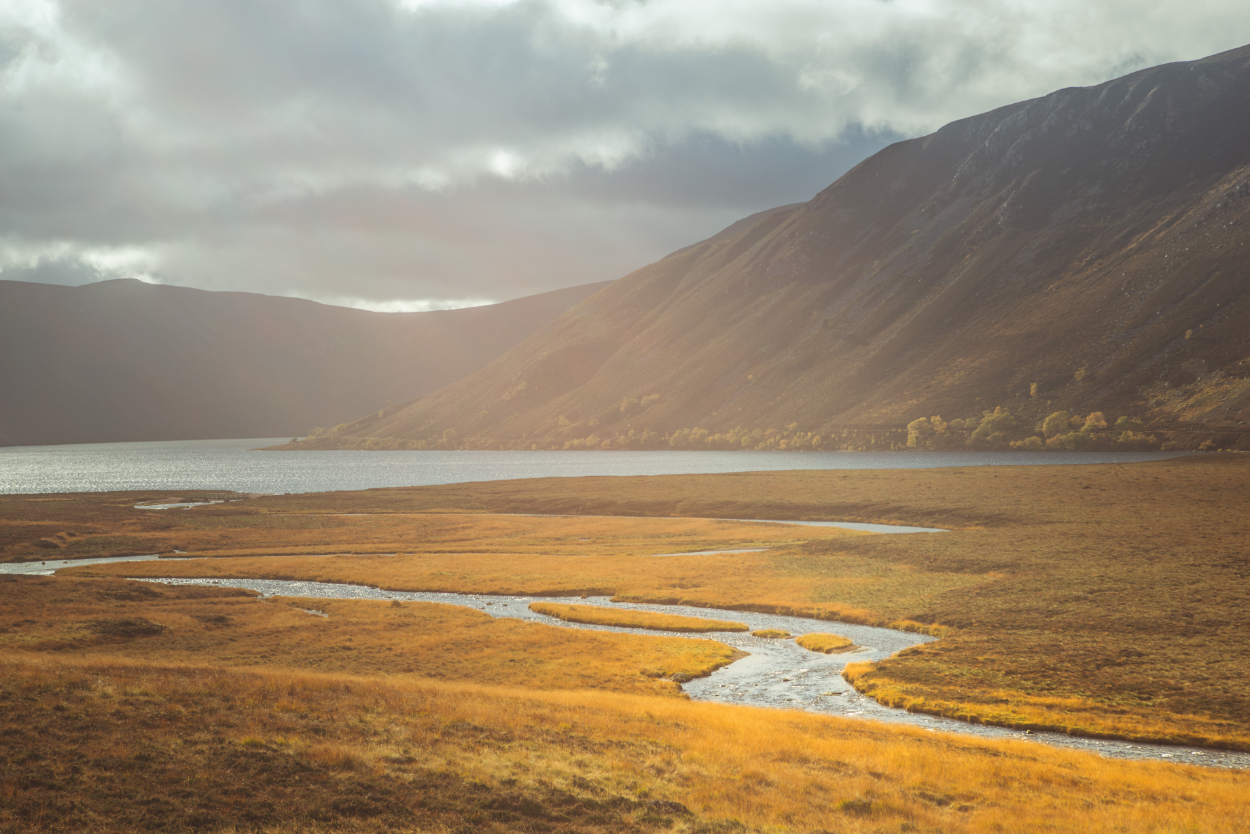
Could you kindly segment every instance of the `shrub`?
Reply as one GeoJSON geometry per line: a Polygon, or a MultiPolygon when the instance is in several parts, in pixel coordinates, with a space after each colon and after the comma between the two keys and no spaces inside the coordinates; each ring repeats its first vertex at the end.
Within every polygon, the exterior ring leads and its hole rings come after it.
{"type": "Polygon", "coordinates": [[[910,448],[925,448],[935,433],[929,418],[920,418],[913,421],[907,425],[907,430],[908,434],[907,445],[910,448]]]}
{"type": "Polygon", "coordinates": [[[1018,428],[1018,422],[1015,417],[1001,408],[997,408],[985,416],[969,438],[969,444],[981,448],[991,448],[1002,445],[1008,440],[1008,435],[1018,428]]]}
{"type": "Polygon", "coordinates": [[[1087,433],[1098,430],[1106,429],[1107,422],[1103,413],[1101,411],[1092,413],[1086,417],[1082,427],[1082,431],[1087,433]]]}
{"type": "Polygon", "coordinates": [[[1066,410],[1062,410],[1051,413],[1044,421],[1042,428],[1043,434],[1048,440],[1059,435],[1067,433],[1070,415],[1066,410]]]}
{"type": "Polygon", "coordinates": [[[1136,419],[1125,416],[1120,416],[1114,425],[1114,430],[1121,433],[1128,432],[1132,432],[1139,433],[1144,431],[1144,425],[1136,419]]]}

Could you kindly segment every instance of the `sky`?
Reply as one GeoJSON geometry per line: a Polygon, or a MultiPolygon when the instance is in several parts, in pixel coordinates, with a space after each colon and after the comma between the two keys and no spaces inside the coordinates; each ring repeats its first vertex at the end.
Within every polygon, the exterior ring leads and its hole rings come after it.
{"type": "Polygon", "coordinates": [[[1195,59],[1250,43],[1250,4],[1242,0],[767,0],[5,0],[0,3],[0,279],[76,285],[116,278],[299,297],[378,310],[405,311],[467,306],[620,277],[759,210],[809,199],[858,162],[892,142],[929,133],[948,122],[1064,87],[1095,84],[1159,63],[1195,59]]]}

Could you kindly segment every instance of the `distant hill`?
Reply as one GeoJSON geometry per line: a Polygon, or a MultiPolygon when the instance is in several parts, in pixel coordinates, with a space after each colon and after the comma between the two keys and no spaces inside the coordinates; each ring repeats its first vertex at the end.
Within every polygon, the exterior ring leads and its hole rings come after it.
{"type": "Polygon", "coordinates": [[[215,292],[116,279],[77,288],[0,280],[0,445],[15,445],[304,435],[314,426],[330,426],[358,416],[362,409],[405,403],[477,370],[604,285],[574,287],[489,306],[422,313],[379,313],[247,293],[215,292]]]}
{"type": "Polygon", "coordinates": [[[1149,428],[1171,429],[1176,444],[1245,445],[1250,431],[1250,46],[1202,60],[1154,67],[1095,87],[1068,89],[953,123],[931,135],[892,145],[859,165],[807,203],[762,212],[622,279],[558,318],[485,368],[391,415],[361,419],[344,436],[433,443],[451,428],[458,444],[558,447],[577,438],[621,444],[629,431],[662,437],[682,428],[800,431],[815,434],[898,432],[919,417],[976,418],[999,405],[1031,425],[1056,409],[1138,417],[1149,428]]]}

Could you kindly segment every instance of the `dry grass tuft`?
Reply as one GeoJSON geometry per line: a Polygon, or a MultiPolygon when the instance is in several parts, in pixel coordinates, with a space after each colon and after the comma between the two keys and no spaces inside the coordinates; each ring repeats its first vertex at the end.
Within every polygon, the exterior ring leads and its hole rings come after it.
{"type": "Polygon", "coordinates": [[[739,622],[665,614],[625,609],[611,609],[594,606],[541,602],[533,602],[528,607],[534,612],[569,622],[685,633],[719,632],[738,632],[750,630],[748,626],[739,622]]]}
{"type": "Polygon", "coordinates": [[[815,632],[802,635],[796,638],[796,643],[804,648],[814,652],[830,654],[845,652],[855,647],[852,640],[837,634],[815,632]]]}

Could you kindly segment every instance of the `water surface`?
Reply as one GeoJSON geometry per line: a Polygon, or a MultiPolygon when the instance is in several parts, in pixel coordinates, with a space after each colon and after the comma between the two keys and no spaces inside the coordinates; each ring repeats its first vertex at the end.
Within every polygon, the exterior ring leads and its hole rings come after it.
{"type": "Polygon", "coordinates": [[[754,471],[853,469],[891,469],[1013,465],[1083,464],[1159,460],[1181,453],[1003,453],[981,452],[858,453],[848,452],[526,452],[522,451],[384,452],[347,451],[249,452],[257,447],[284,442],[290,438],[257,439],[95,444],[0,448],[0,493],[41,493],[140,490],[223,490],[257,493],[299,493],[549,477],[619,475],[704,474],[754,471]]]}
{"type": "MultiPolygon", "coordinates": [[[[855,642],[854,650],[832,656],[807,651],[790,639],[758,638],[743,632],[718,632],[696,635],[656,632],[684,639],[713,639],[747,652],[746,656],[704,678],[687,681],[682,688],[694,699],[767,708],[798,709],[816,713],[910,725],[924,729],[990,738],[1007,738],[1093,752],[1110,758],[1147,759],[1229,768],[1250,768],[1250,753],[1072,737],[1056,733],[1032,733],[967,723],[890,708],[857,693],[840,675],[848,662],[879,661],[911,646],[931,642],[935,638],[888,629],[761,613],[680,606],[612,602],[607,596],[578,599],[579,604],[745,622],[752,630],[777,629],[795,636],[814,631],[839,633],[855,642]]],[[[640,630],[567,622],[531,612],[528,606],[534,601],[569,602],[569,597],[498,596],[431,592],[390,591],[362,585],[281,580],[245,579],[146,578],[141,580],[176,585],[198,585],[249,589],[266,596],[428,602],[466,606],[481,610],[493,616],[523,619],[563,628],[636,633],[640,630]]],[[[0,574],[48,575],[60,567],[156,559],[151,555],[69,561],[55,560],[0,565],[0,574]]],[[[304,609],[312,616],[327,616],[317,609],[304,609]]]]}
{"type": "MultiPolygon", "coordinates": [[[[1110,758],[1169,761],[1218,767],[1250,768],[1250,754],[1198,748],[1079,738],[1057,733],[1027,732],[967,723],[890,708],[859,694],[840,676],[847,662],[880,661],[906,648],[932,641],[931,637],[887,629],[795,617],[706,608],[613,602],[605,596],[573,600],[580,604],[745,622],[752,630],[779,629],[796,636],[814,631],[839,633],[855,642],[855,650],[831,656],[805,650],[790,639],[758,638],[743,632],[716,632],[696,635],[649,631],[683,639],[714,639],[750,654],[704,678],[689,681],[682,686],[692,699],[767,708],[798,709],[810,712],[898,724],[983,738],[1022,740],[1097,753],[1110,758]]],[[[390,591],[359,585],[280,580],[171,578],[143,580],[178,585],[201,585],[250,589],[267,596],[429,602],[475,607],[495,617],[518,618],[563,628],[635,633],[641,630],[567,622],[529,611],[530,602],[570,602],[569,597],[504,596],[390,591]]],[[[312,609],[309,614],[326,615],[312,609]]]]}

